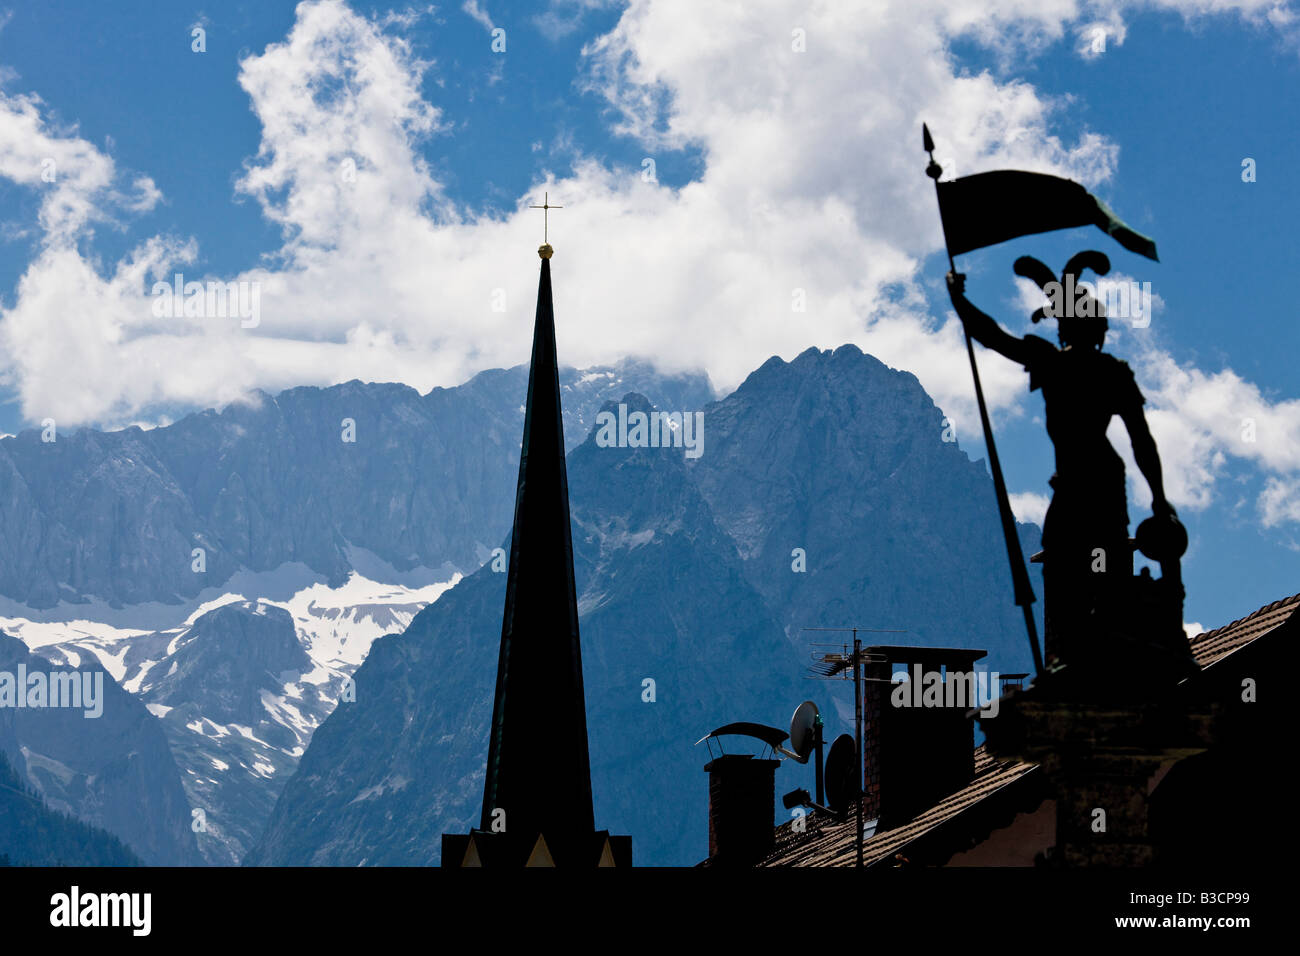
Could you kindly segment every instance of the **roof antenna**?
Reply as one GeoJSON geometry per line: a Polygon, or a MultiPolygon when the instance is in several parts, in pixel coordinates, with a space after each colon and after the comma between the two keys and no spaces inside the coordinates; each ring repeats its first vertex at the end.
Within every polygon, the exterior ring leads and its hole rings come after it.
{"type": "MultiPolygon", "coordinates": [[[[852,771],[849,777],[849,789],[845,797],[855,801],[857,838],[856,867],[863,868],[864,824],[862,806],[863,751],[862,744],[862,665],[864,659],[859,632],[884,633],[906,633],[905,629],[882,629],[848,626],[844,627],[804,627],[803,631],[835,631],[852,633],[852,654],[849,653],[847,644],[842,645],[842,653],[823,653],[813,668],[815,675],[824,679],[834,678],[848,679],[850,670],[854,686],[855,733],[853,738],[852,771]]],[[[827,758],[826,776],[831,777],[832,768],[839,775],[844,749],[842,745],[838,755],[835,746],[848,736],[843,734],[832,746],[832,752],[827,758]],[[830,766],[833,756],[837,761],[835,767],[830,766]]]]}

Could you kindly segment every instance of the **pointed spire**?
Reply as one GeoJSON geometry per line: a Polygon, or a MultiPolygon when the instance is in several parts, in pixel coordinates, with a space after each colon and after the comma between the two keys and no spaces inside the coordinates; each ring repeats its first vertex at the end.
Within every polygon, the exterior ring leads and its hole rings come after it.
{"type": "Polygon", "coordinates": [[[563,430],[556,350],[548,243],[539,250],[542,259],[501,638],[497,681],[480,828],[491,833],[502,809],[507,833],[533,841],[541,834],[557,862],[589,856],[594,825],[563,430]]]}
{"type": "Polygon", "coordinates": [[[550,273],[551,245],[540,246],[541,267],[513,526],[480,827],[467,835],[443,834],[442,859],[444,866],[632,866],[632,838],[595,831],[561,405],[550,273]]]}

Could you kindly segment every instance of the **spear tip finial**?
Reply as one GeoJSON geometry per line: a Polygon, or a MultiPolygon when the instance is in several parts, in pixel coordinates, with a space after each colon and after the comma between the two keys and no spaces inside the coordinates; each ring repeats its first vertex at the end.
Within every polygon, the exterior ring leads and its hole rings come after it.
{"type": "Polygon", "coordinates": [[[942,168],[933,158],[934,143],[927,124],[923,123],[923,148],[929,155],[929,162],[926,168],[926,173],[929,177],[937,182],[942,172],[942,168]]]}

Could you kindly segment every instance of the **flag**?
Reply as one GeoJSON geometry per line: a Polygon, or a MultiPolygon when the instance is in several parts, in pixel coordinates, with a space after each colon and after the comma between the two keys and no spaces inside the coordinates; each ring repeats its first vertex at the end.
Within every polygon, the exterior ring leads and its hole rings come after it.
{"type": "Polygon", "coordinates": [[[1022,236],[1092,224],[1106,232],[1126,249],[1157,261],[1155,242],[1126,225],[1101,201],[1076,182],[1047,174],[1006,170],[977,174],[937,183],[940,212],[949,253],[956,255],[1022,236]]]}

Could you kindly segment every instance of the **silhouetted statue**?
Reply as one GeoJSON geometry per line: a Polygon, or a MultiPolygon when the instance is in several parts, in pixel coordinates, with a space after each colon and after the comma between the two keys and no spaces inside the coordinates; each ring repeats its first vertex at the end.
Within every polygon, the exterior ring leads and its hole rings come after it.
{"type": "Polygon", "coordinates": [[[1074,678],[1104,676],[1109,682],[1116,671],[1127,668],[1131,677],[1148,676],[1152,667],[1179,673],[1191,658],[1182,628],[1182,588],[1178,562],[1186,546],[1186,534],[1164,492],[1160,459],[1143,412],[1144,398],[1127,363],[1101,350],[1108,326],[1104,307],[1078,279],[1086,267],[1104,276],[1110,269],[1106,255],[1090,250],[1071,257],[1059,281],[1044,264],[1027,256],[1017,260],[1014,271],[1038,283],[1054,304],[1033,314],[1034,322],[1048,316],[1057,318],[1060,348],[1037,335],[1012,336],[964,296],[964,275],[948,273],[950,300],[972,338],[1027,368],[1031,390],[1042,389],[1046,408],[1046,428],[1055,448],[1056,470],[1050,481],[1054,493],[1043,523],[1045,658],[1049,674],[1068,670],[1074,678]],[[1136,462],[1151,489],[1153,517],[1139,528],[1137,543],[1148,557],[1162,562],[1162,578],[1133,577],[1133,542],[1129,540],[1124,463],[1106,438],[1108,424],[1117,415],[1126,425],[1136,462]]]}

